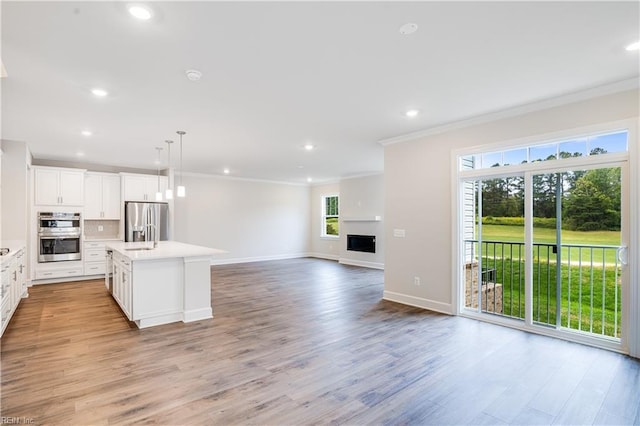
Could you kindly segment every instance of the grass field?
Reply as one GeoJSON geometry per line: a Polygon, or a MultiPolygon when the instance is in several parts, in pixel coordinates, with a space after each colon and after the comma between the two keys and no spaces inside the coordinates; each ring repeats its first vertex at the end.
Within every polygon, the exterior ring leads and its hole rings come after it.
{"type": "MultiPolygon", "coordinates": [[[[594,231],[586,232],[562,230],[562,244],[569,244],[606,245],[620,245],[620,231],[594,231]]],[[[524,242],[524,227],[520,226],[492,225],[482,225],[483,240],[490,240],[516,242],[524,242]]],[[[555,243],[556,239],[556,232],[554,229],[538,228],[534,228],[534,242],[545,243],[555,243]]]]}
{"type": "MultiPolygon", "coordinates": [[[[563,247],[561,273],[561,325],[572,329],[588,331],[608,336],[620,336],[621,308],[620,269],[615,267],[616,248],[583,248],[581,253],[577,248],[563,247]]],[[[483,241],[510,242],[521,244],[483,244],[483,269],[495,269],[495,282],[502,284],[503,300],[503,315],[524,318],[524,228],[520,226],[494,225],[483,225],[483,241]]],[[[552,247],[534,245],[533,313],[535,322],[556,325],[556,255],[552,253],[552,247]]],[[[562,231],[562,244],[576,244],[592,246],[616,246],[620,244],[620,232],[608,231],[582,232],[562,231]]],[[[534,229],[534,243],[555,243],[555,229],[534,229]]],[[[477,256],[478,246],[476,242],[474,249],[477,256]]]]}
{"type": "MultiPolygon", "coordinates": [[[[598,231],[584,232],[563,230],[561,244],[566,245],[611,246],[620,246],[620,231],[598,231]]],[[[604,259],[605,264],[615,264],[617,254],[615,249],[598,249],[594,250],[562,247],[562,260],[565,264],[570,258],[572,263],[576,263],[580,260],[583,262],[592,262],[602,264],[604,259]]],[[[524,227],[520,226],[494,225],[482,225],[483,241],[518,242],[524,242],[524,227]]],[[[554,244],[556,241],[556,232],[554,229],[534,228],[534,243],[541,243],[554,244]]],[[[496,246],[497,255],[501,256],[502,252],[502,246],[496,246]]]]}

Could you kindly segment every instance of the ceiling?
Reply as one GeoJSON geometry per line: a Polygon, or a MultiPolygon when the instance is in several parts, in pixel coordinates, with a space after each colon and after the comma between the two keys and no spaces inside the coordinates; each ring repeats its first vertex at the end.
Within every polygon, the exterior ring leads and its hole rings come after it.
{"type": "MultiPolygon", "coordinates": [[[[155,169],[156,148],[168,139],[179,141],[176,130],[184,130],[184,172],[220,174],[228,167],[231,176],[299,183],[332,181],[344,177],[383,171],[383,149],[378,141],[500,110],[639,76],[638,52],[627,52],[624,47],[640,38],[639,2],[147,2],[154,14],[149,21],[139,21],[127,13],[127,2],[2,2],[2,61],[9,76],[2,79],[2,139],[26,141],[36,159],[74,161],[124,167],[155,169]],[[419,25],[418,32],[403,36],[398,29],[407,22],[419,25]],[[201,70],[202,78],[196,82],[186,79],[185,70],[201,70]],[[97,86],[109,92],[101,99],[90,92],[97,86]],[[410,108],[421,112],[413,119],[404,114],[410,108]],[[304,150],[306,142],[315,145],[314,151],[304,150]],[[83,137],[83,129],[93,133],[83,137]]],[[[172,145],[172,165],[178,167],[178,145],[172,145]]],[[[167,164],[166,148],[161,163],[167,164]]]]}

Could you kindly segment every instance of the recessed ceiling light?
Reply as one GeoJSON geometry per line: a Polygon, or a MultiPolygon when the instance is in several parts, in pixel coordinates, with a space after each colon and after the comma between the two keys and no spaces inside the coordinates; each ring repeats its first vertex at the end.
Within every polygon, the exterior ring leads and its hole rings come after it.
{"type": "Polygon", "coordinates": [[[76,156],[79,157],[84,157],[85,153],[84,155],[84,152],[76,152],[76,156]]]}
{"type": "Polygon", "coordinates": [[[308,143],[304,145],[304,149],[308,151],[310,151],[314,149],[316,147],[313,144],[309,143],[308,143]]]}
{"type": "Polygon", "coordinates": [[[412,118],[416,117],[419,113],[419,111],[415,109],[411,109],[411,110],[406,111],[405,115],[410,118],[412,118]]]}
{"type": "Polygon", "coordinates": [[[202,75],[202,74],[200,71],[191,69],[193,70],[189,70],[185,71],[185,73],[187,77],[190,81],[197,81],[201,79],[202,75]]]}
{"type": "Polygon", "coordinates": [[[638,50],[640,49],[640,40],[629,45],[625,48],[627,51],[631,51],[638,50]]]}
{"type": "Polygon", "coordinates": [[[91,90],[92,94],[99,97],[104,97],[108,95],[108,92],[103,89],[97,88],[95,88],[91,90]]]}
{"type": "Polygon", "coordinates": [[[84,136],[92,136],[92,132],[88,130],[84,130],[80,133],[84,136]]]}
{"type": "Polygon", "coordinates": [[[230,170],[227,168],[226,167],[223,171],[224,174],[230,174],[230,170]]]}
{"type": "Polygon", "coordinates": [[[400,27],[399,32],[403,35],[408,35],[412,34],[416,32],[418,28],[418,25],[414,23],[406,23],[400,27]]]}
{"type": "Polygon", "coordinates": [[[310,177],[308,177],[307,180],[307,182],[310,182],[308,183],[312,182],[312,178],[310,177]]]}
{"type": "Polygon", "coordinates": [[[128,5],[128,10],[131,15],[136,18],[140,20],[148,20],[152,17],[152,13],[150,9],[145,6],[138,4],[128,5]]]}

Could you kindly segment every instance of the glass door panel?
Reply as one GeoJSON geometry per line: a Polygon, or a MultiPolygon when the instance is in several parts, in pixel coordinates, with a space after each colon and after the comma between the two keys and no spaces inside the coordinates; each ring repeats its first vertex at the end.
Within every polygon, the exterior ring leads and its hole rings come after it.
{"type": "Polygon", "coordinates": [[[621,334],[622,280],[622,266],[619,260],[620,253],[623,249],[621,236],[622,222],[621,196],[622,192],[621,167],[611,167],[586,170],[578,170],[566,173],[571,178],[562,199],[562,231],[561,272],[560,283],[563,293],[561,308],[561,327],[608,337],[619,338],[621,334]]]}
{"type": "Polygon", "coordinates": [[[613,337],[620,337],[621,305],[621,266],[617,260],[621,246],[621,169],[616,167],[585,170],[576,170],[554,173],[536,174],[532,176],[533,217],[532,266],[533,270],[532,289],[532,321],[537,324],[613,337]]]}
{"type": "Polygon", "coordinates": [[[480,312],[523,319],[525,302],[524,290],[524,179],[521,175],[493,179],[477,180],[464,182],[464,218],[463,223],[465,267],[465,308],[480,312]]]}

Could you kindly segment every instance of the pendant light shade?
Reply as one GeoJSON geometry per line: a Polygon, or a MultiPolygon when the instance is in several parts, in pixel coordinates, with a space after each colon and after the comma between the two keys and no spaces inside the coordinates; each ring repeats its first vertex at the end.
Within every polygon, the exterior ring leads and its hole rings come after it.
{"type": "Polygon", "coordinates": [[[161,191],[160,184],[160,164],[161,160],[160,158],[162,149],[164,148],[160,147],[157,147],[156,149],[158,154],[157,165],[157,191],[155,195],[155,200],[158,201],[162,201],[163,196],[161,191]]]}
{"type": "Polygon", "coordinates": [[[173,199],[173,191],[171,183],[171,144],[174,142],[171,140],[166,140],[165,143],[167,143],[168,149],[168,171],[169,169],[168,178],[168,187],[165,192],[165,196],[167,200],[173,199]]]}
{"type": "Polygon", "coordinates": [[[183,151],[182,146],[183,148],[182,139],[183,135],[187,133],[184,131],[176,131],[180,138],[180,177],[179,184],[176,189],[176,196],[181,198],[186,196],[186,189],[182,182],[183,178],[183,165],[182,167],[183,159],[183,151]]]}

